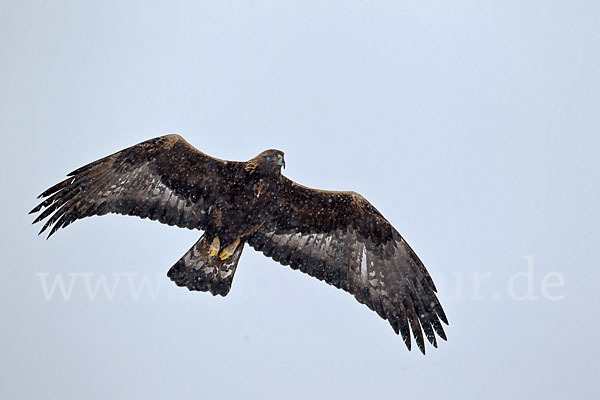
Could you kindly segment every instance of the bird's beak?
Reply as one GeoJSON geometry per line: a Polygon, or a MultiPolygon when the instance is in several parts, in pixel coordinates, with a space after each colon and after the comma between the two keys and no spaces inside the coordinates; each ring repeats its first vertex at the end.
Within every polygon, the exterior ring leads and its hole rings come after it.
{"type": "Polygon", "coordinates": [[[283,157],[279,157],[277,161],[279,163],[277,164],[281,166],[285,169],[286,166],[285,161],[283,157]]]}

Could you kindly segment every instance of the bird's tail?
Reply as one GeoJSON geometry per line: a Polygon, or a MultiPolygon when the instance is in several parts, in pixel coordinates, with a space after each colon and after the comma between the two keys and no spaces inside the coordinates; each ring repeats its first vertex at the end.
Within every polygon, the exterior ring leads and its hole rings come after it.
{"type": "Polygon", "coordinates": [[[205,232],[200,238],[182,257],[168,272],[168,277],[178,285],[186,287],[190,290],[203,291],[207,291],[214,295],[219,295],[223,296],[227,295],[230,289],[235,271],[244,246],[245,242],[239,242],[235,248],[228,247],[222,250],[214,247],[214,238],[210,243],[205,232]],[[225,252],[229,249],[231,254],[225,252]]]}

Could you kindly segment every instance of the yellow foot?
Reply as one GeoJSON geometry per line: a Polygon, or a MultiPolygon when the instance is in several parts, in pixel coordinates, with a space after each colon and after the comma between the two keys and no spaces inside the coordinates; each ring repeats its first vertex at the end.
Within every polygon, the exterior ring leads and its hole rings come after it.
{"type": "Polygon", "coordinates": [[[220,240],[218,236],[216,236],[213,240],[209,247],[209,257],[214,257],[218,255],[220,248],[220,240]]]}
{"type": "Polygon", "coordinates": [[[222,250],[219,256],[220,260],[224,260],[228,258],[233,255],[236,249],[240,242],[240,238],[237,238],[235,241],[222,250]]]}

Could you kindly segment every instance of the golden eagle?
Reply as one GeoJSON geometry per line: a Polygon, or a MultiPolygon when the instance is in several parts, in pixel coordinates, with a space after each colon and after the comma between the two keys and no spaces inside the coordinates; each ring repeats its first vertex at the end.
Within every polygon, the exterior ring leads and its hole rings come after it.
{"type": "Polygon", "coordinates": [[[149,218],[166,224],[205,231],[200,238],[168,272],[168,277],[180,286],[224,296],[229,292],[240,255],[246,243],[282,264],[301,271],[349,293],[389,322],[396,333],[400,333],[409,351],[411,347],[411,331],[421,352],[425,353],[424,333],[431,344],[437,348],[436,335],[447,340],[441,322],[449,323],[436,295],[436,287],[422,262],[403,238],[375,207],[358,193],[316,190],[297,184],[281,174],[281,166],[285,167],[284,152],[277,150],[267,150],[246,162],[219,160],[200,152],[178,135],[168,135],[146,141],[86,165],[68,174],[68,178],[39,195],[45,199],[29,213],[42,212],[33,223],[49,218],[39,233],[52,226],[48,237],[79,218],[114,213],[149,218]]]}

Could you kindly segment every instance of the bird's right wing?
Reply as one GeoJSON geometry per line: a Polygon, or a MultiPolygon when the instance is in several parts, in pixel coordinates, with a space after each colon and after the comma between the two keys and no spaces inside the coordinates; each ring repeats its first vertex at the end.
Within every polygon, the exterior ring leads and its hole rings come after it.
{"type": "Polygon", "coordinates": [[[40,196],[46,199],[29,213],[42,212],[33,223],[49,218],[39,233],[52,226],[49,237],[60,228],[84,217],[112,213],[137,216],[154,220],[167,224],[193,229],[205,229],[210,205],[214,203],[215,197],[227,193],[227,182],[243,163],[219,160],[200,152],[178,135],[167,135],[143,142],[91,163],[70,173],[68,178],[45,191],[40,196]]]}
{"type": "Polygon", "coordinates": [[[248,240],[249,245],[284,265],[297,269],[329,284],[353,294],[356,299],[378,313],[383,318],[388,320],[395,332],[401,334],[407,347],[411,348],[411,331],[420,350],[425,353],[424,336],[437,348],[436,335],[445,340],[446,336],[442,324],[449,322],[437,297],[435,285],[423,263],[404,239],[373,205],[357,193],[326,191],[309,188],[282,177],[276,205],[265,211],[265,222],[248,240]]]}

